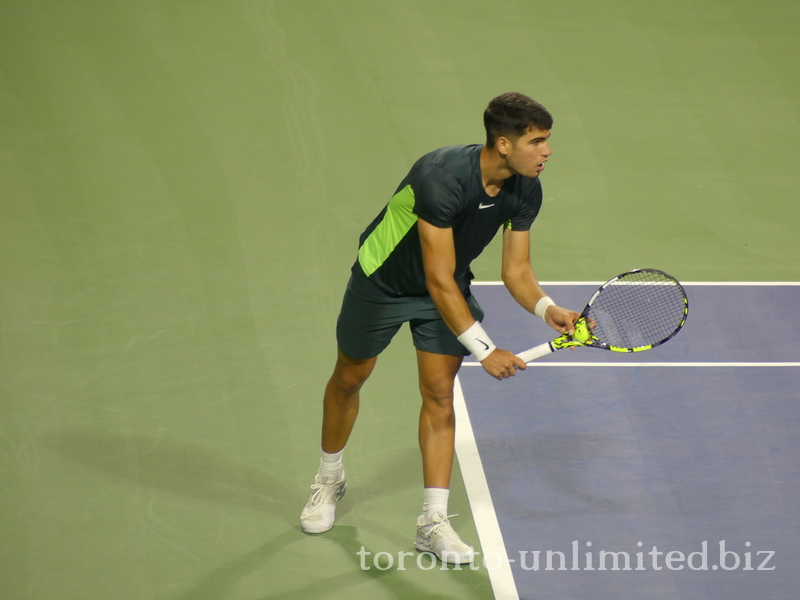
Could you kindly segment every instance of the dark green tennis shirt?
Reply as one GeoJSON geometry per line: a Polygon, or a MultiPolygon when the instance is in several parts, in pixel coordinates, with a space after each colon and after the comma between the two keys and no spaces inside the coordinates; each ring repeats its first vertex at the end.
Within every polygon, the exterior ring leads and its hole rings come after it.
{"type": "Polygon", "coordinates": [[[482,144],[444,147],[425,155],[415,163],[388,204],[360,236],[358,258],[353,268],[356,275],[361,272],[375,282],[380,289],[390,296],[411,296],[428,294],[417,222],[420,218],[440,228],[452,228],[456,255],[455,279],[462,290],[466,290],[473,276],[469,265],[485,248],[504,224],[516,231],[528,231],[541,208],[542,192],[539,180],[515,175],[505,181],[499,194],[494,197],[487,196],[482,182],[479,158],[482,144]]]}

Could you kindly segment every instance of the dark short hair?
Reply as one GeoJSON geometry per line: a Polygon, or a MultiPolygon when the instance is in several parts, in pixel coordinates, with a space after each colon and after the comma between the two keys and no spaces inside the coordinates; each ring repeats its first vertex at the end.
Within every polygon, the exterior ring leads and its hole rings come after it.
{"type": "Polygon", "coordinates": [[[486,145],[491,148],[495,146],[498,137],[502,136],[518,138],[523,135],[532,127],[541,130],[551,130],[553,123],[553,119],[550,113],[540,104],[524,94],[513,92],[503,94],[492,99],[484,112],[484,122],[487,138],[486,145]]]}

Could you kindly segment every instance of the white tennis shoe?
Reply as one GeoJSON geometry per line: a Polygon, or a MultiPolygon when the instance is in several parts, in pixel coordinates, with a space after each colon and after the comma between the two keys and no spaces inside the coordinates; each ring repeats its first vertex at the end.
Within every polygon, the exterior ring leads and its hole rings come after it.
{"type": "Polygon", "coordinates": [[[344,469],[341,469],[338,480],[331,482],[316,475],[315,482],[311,487],[312,491],[310,498],[305,505],[301,514],[300,521],[302,531],[314,534],[324,533],[332,528],[335,517],[335,510],[337,502],[346,494],[347,486],[344,469]]]}
{"type": "Polygon", "coordinates": [[[417,523],[417,533],[415,541],[415,546],[417,550],[434,553],[442,562],[453,564],[464,564],[471,563],[474,559],[474,551],[472,547],[465,544],[451,526],[449,518],[457,515],[444,515],[440,513],[434,513],[429,522],[425,523],[424,516],[419,517],[417,523]]]}

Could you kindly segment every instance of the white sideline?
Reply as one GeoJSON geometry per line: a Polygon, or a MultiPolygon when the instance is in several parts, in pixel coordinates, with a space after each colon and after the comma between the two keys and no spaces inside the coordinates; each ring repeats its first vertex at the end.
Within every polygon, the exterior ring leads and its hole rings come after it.
{"type": "MultiPolygon", "coordinates": [[[[496,600],[519,600],[519,596],[510,566],[504,543],[477,446],[463,394],[459,378],[456,376],[454,388],[454,407],[456,418],[455,447],[461,471],[484,556],[492,554],[491,559],[486,561],[492,568],[487,570],[496,600]]],[[[482,563],[477,556],[476,562],[482,563]]]]}

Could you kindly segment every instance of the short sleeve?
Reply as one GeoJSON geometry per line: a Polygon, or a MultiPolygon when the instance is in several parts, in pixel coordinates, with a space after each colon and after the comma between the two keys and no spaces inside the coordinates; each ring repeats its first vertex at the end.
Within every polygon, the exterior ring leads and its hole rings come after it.
{"type": "Polygon", "coordinates": [[[418,172],[410,183],[415,196],[415,201],[413,212],[419,217],[437,227],[444,228],[453,227],[455,219],[463,203],[463,190],[453,176],[439,166],[431,166],[418,172]]]}
{"type": "Polygon", "coordinates": [[[529,231],[540,210],[542,202],[542,190],[541,185],[535,185],[533,189],[527,188],[521,196],[519,203],[519,209],[516,215],[512,216],[507,223],[506,226],[511,228],[512,231],[529,231]]]}

